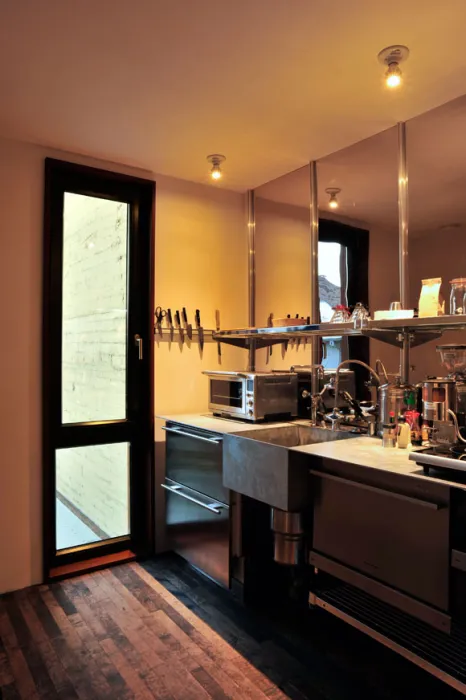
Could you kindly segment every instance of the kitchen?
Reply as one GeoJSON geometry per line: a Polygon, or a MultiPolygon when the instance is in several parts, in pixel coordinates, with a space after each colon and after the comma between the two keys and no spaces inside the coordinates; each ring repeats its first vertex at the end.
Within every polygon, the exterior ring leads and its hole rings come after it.
{"type": "Polygon", "coordinates": [[[402,697],[464,694],[465,573],[462,378],[466,317],[463,313],[463,135],[466,118],[461,3],[449,0],[443,8],[404,6],[402,18],[367,1],[287,8],[254,0],[165,3],[98,3],[83,9],[48,0],[40,6],[5,6],[6,35],[0,47],[7,97],[1,110],[2,241],[1,271],[3,396],[0,486],[0,647],[0,697],[291,697],[402,697]],[[105,200],[113,220],[98,232],[94,210],[82,230],[67,228],[61,196],[72,214],[86,197],[105,200]],[[147,235],[132,267],[134,235],[143,220],[147,235]],[[120,193],[137,184],[142,200],[120,193]],[[106,183],[102,190],[87,187],[88,177],[106,183]],[[91,337],[92,324],[112,337],[91,337]],[[275,612],[290,624],[274,628],[275,612]],[[142,423],[133,419],[142,405],[142,423]]]}
{"type": "Polygon", "coordinates": [[[466,100],[462,97],[282,177],[248,193],[250,328],[213,332],[213,340],[221,340],[216,365],[206,370],[208,409],[192,415],[161,415],[166,444],[166,514],[168,546],[251,605],[267,592],[304,606],[317,606],[361,630],[463,692],[466,688],[457,655],[463,647],[458,631],[464,622],[464,509],[466,501],[461,427],[464,423],[465,319],[462,309],[465,283],[461,276],[462,167],[458,149],[459,135],[466,124],[466,100]],[[301,301],[314,298],[311,289],[325,280],[320,259],[329,244],[339,246],[340,274],[332,280],[342,294],[334,314],[345,312],[343,320],[320,319],[325,287],[320,290],[321,310],[301,301]],[[243,368],[235,372],[223,369],[221,347],[243,348],[243,368]],[[412,408],[420,431],[408,430],[408,441],[398,447],[396,435],[407,422],[412,408]],[[341,367],[326,364],[327,348],[334,338],[338,338],[341,367]],[[330,206],[329,186],[338,187],[338,208],[330,206]],[[288,590],[276,568],[289,571],[288,590]],[[312,257],[316,227],[318,255],[312,257]],[[251,539],[251,526],[262,534],[251,539]],[[305,589],[296,590],[296,577],[305,589]]]}

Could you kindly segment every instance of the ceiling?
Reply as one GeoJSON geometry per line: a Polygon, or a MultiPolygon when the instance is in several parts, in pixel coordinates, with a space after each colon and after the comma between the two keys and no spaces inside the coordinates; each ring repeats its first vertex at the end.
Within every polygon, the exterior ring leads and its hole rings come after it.
{"type": "Polygon", "coordinates": [[[198,182],[208,181],[206,155],[217,152],[226,154],[225,177],[219,186],[240,191],[251,188],[369,136],[461,94],[466,84],[466,60],[464,52],[465,0],[445,0],[441,3],[407,0],[397,6],[380,0],[171,0],[80,0],[74,3],[61,0],[0,0],[0,87],[1,93],[0,134],[130,165],[198,182]],[[404,69],[405,83],[401,91],[389,92],[382,84],[382,69],[376,57],[379,50],[392,43],[408,44],[412,53],[404,69]]]}
{"type": "MultiPolygon", "coordinates": [[[[462,96],[408,121],[406,129],[409,194],[409,230],[413,236],[466,229],[466,96],[462,96]]],[[[318,200],[320,213],[370,228],[377,227],[398,237],[397,183],[398,179],[398,136],[396,126],[325,157],[318,162],[318,200]],[[325,191],[329,186],[342,189],[338,196],[339,207],[336,212],[329,209],[329,195],[325,191]]],[[[305,166],[256,188],[256,196],[299,207],[309,207],[309,166],[305,166]]]]}

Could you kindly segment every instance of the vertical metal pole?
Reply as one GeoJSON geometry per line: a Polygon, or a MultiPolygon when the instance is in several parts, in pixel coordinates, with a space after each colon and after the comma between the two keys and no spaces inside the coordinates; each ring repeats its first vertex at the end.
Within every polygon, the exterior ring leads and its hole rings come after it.
{"type": "MultiPolygon", "coordinates": [[[[318,201],[317,161],[310,161],[310,249],[311,253],[310,270],[311,313],[310,316],[311,324],[319,323],[319,299],[318,276],[318,242],[319,234],[318,201]]],[[[311,342],[311,349],[312,355],[311,364],[314,366],[319,364],[320,339],[316,337],[312,337],[311,342]]],[[[319,381],[317,368],[313,367],[312,374],[312,394],[318,393],[319,388],[318,381],[319,381]]]]}
{"type": "MultiPolygon", "coordinates": [[[[407,159],[406,136],[406,123],[401,121],[398,125],[398,202],[399,224],[399,265],[400,299],[403,309],[408,309],[410,304],[409,275],[409,247],[408,214],[408,176],[407,159]]],[[[400,360],[402,382],[409,383],[410,347],[409,335],[404,334],[400,360]]]]}
{"type": "MultiPolygon", "coordinates": [[[[248,324],[251,328],[255,326],[256,281],[255,248],[255,190],[248,190],[247,194],[248,210],[248,324]]],[[[254,340],[250,340],[250,344],[248,352],[248,371],[251,372],[255,371],[255,344],[254,340]]]]}

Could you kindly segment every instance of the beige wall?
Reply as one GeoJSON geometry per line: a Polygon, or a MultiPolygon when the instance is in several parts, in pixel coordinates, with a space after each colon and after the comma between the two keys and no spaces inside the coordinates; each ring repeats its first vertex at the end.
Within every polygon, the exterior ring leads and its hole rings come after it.
{"type": "MultiPolygon", "coordinates": [[[[0,203],[2,214],[0,226],[1,247],[0,266],[0,326],[2,330],[0,408],[0,592],[20,588],[41,580],[42,495],[41,448],[41,325],[43,159],[50,156],[151,178],[149,173],[30,145],[0,139],[0,203]]],[[[246,286],[247,247],[245,236],[243,199],[241,195],[157,176],[156,249],[156,302],[174,307],[185,305],[191,310],[200,305],[205,325],[213,322],[213,309],[220,308],[223,325],[243,325],[247,319],[246,286]]],[[[202,410],[206,407],[206,381],[199,373],[201,365],[195,349],[161,346],[156,351],[156,412],[202,410]]],[[[224,368],[244,366],[245,355],[242,351],[225,349],[221,358],[224,368]]],[[[202,367],[216,367],[216,347],[212,345],[206,349],[202,367]]]]}

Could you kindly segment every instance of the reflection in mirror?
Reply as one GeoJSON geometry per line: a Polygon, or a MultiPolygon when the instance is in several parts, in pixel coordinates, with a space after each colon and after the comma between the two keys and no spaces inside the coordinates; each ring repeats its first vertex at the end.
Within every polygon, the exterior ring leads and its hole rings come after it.
{"type": "MultiPolygon", "coordinates": [[[[335,292],[340,294],[339,303],[352,308],[359,302],[369,307],[372,316],[375,309],[388,309],[390,302],[399,299],[398,252],[397,162],[397,128],[393,127],[370,138],[328,156],[319,161],[318,174],[319,226],[319,273],[320,307],[323,320],[331,316],[335,292]]],[[[399,351],[377,341],[358,338],[328,340],[336,346],[334,362],[349,357],[373,364],[376,358],[382,358],[389,372],[399,372],[399,351]]],[[[358,396],[363,396],[365,375],[359,371],[358,396]]]]}
{"type": "MultiPolygon", "coordinates": [[[[414,308],[418,306],[422,278],[442,277],[441,291],[445,300],[445,313],[449,314],[451,279],[466,277],[466,112],[466,95],[415,118],[407,122],[407,135],[409,186],[409,258],[411,302],[414,308]]],[[[446,374],[439,361],[436,345],[451,343],[466,343],[466,332],[455,331],[443,335],[441,339],[411,350],[412,380],[420,381],[428,375],[441,376],[446,374]]]]}
{"type": "MultiPolygon", "coordinates": [[[[275,319],[300,316],[306,318],[310,313],[310,254],[309,221],[309,166],[305,166],[255,189],[256,275],[256,326],[267,325],[271,314],[275,319]]],[[[289,344],[286,353],[284,345],[272,347],[272,353],[263,349],[256,353],[256,366],[258,370],[287,369],[294,364],[309,364],[311,360],[310,344],[289,344]]]]}

